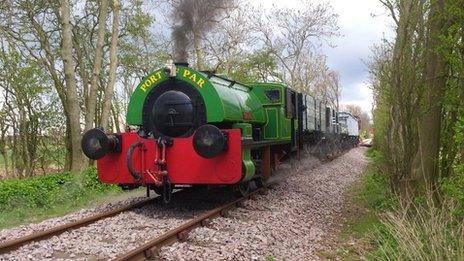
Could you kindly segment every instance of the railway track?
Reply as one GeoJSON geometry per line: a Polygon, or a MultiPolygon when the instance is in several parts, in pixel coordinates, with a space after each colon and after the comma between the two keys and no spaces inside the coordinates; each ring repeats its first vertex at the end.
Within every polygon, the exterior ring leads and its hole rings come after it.
{"type": "MultiPolygon", "coordinates": [[[[136,248],[123,254],[116,259],[119,260],[143,260],[155,258],[159,250],[162,246],[167,245],[176,241],[186,239],[188,232],[198,227],[207,225],[211,219],[220,216],[226,216],[228,211],[234,208],[242,205],[245,200],[255,197],[259,193],[264,193],[264,189],[256,189],[246,196],[235,200],[230,201],[204,213],[166,232],[136,248]]],[[[7,254],[16,250],[22,246],[35,242],[42,241],[79,228],[84,227],[101,220],[112,217],[124,212],[140,208],[149,204],[154,204],[156,200],[162,200],[161,197],[147,199],[102,213],[94,215],[72,222],[67,223],[56,227],[22,237],[17,238],[0,243],[0,255],[7,254]]],[[[179,194],[182,190],[175,193],[179,194]]]]}
{"type": "Polygon", "coordinates": [[[23,237],[17,238],[0,243],[0,255],[13,251],[26,244],[30,243],[34,241],[39,241],[44,240],[63,233],[67,231],[73,230],[96,222],[103,219],[111,217],[124,212],[142,207],[148,204],[152,203],[159,198],[150,198],[141,201],[114,209],[109,211],[94,215],[72,222],[67,223],[56,227],[32,234],[23,237]]]}
{"type": "Polygon", "coordinates": [[[182,241],[186,239],[190,231],[198,227],[208,225],[210,221],[216,217],[222,216],[226,216],[231,209],[242,206],[244,201],[250,198],[254,198],[258,193],[262,194],[265,193],[265,188],[260,188],[253,191],[246,196],[240,198],[209,211],[175,228],[170,230],[163,234],[124,254],[115,259],[119,261],[132,260],[138,260],[157,259],[160,250],[162,246],[168,245],[178,241],[182,241]]]}

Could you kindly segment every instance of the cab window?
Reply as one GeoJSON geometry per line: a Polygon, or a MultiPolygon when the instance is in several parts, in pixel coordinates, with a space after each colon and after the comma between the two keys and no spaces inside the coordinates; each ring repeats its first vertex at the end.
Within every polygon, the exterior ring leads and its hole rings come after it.
{"type": "Polygon", "coordinates": [[[280,91],[278,90],[267,90],[264,92],[267,98],[272,102],[279,102],[280,100],[280,91]]]}

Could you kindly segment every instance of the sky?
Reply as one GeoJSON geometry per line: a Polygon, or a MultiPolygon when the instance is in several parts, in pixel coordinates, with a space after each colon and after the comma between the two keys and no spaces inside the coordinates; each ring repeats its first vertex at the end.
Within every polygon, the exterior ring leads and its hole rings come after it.
{"type": "MultiPolygon", "coordinates": [[[[322,51],[328,56],[328,66],[332,69],[340,73],[342,90],[340,100],[341,104],[358,104],[362,109],[370,114],[373,100],[371,91],[368,86],[368,71],[366,64],[371,53],[371,47],[375,44],[381,43],[382,37],[391,38],[393,34],[392,29],[391,19],[378,0],[312,0],[314,4],[328,2],[333,8],[335,13],[339,15],[338,20],[341,36],[332,40],[336,47],[324,46],[322,51]]],[[[251,0],[255,4],[261,4],[266,7],[274,4],[278,6],[284,5],[293,8],[298,8],[300,0],[251,0]]]]}

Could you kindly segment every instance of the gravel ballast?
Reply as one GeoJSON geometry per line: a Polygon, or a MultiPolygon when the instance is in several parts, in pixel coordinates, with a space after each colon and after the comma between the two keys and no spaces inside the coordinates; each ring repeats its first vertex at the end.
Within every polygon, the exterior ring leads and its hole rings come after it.
{"type": "Polygon", "coordinates": [[[289,171],[295,174],[273,186],[267,195],[259,195],[256,200],[247,200],[244,207],[232,211],[228,217],[214,219],[209,226],[197,229],[190,233],[187,241],[164,247],[161,252],[162,258],[166,260],[247,260],[318,260],[316,250],[322,247],[323,239],[328,237],[337,225],[335,221],[342,210],[345,200],[345,190],[358,181],[368,163],[364,155],[365,148],[356,148],[330,162],[319,164],[310,158],[298,162],[292,161],[289,171]]]}
{"type": "Polygon", "coordinates": [[[146,199],[137,195],[136,197],[128,198],[115,201],[100,205],[92,208],[84,209],[77,211],[67,215],[54,218],[47,219],[39,223],[34,223],[22,225],[11,228],[0,230],[0,242],[10,240],[32,234],[52,228],[57,226],[62,225],[69,223],[88,217],[101,213],[107,212],[121,207],[135,203],[146,199]]]}
{"type": "MultiPolygon", "coordinates": [[[[283,165],[279,173],[289,176],[273,185],[266,195],[259,195],[253,200],[247,200],[243,207],[231,211],[228,216],[215,219],[207,226],[196,229],[190,233],[187,241],[162,248],[160,255],[164,260],[265,260],[272,257],[278,260],[307,260],[317,259],[315,252],[321,245],[324,237],[333,229],[336,216],[341,212],[345,200],[344,193],[346,188],[358,180],[367,164],[364,154],[365,148],[356,148],[330,162],[321,164],[313,158],[308,157],[299,161],[293,160],[283,165]]],[[[40,260],[44,259],[63,260],[103,260],[112,259],[120,255],[212,208],[231,199],[229,195],[215,191],[192,191],[178,195],[169,206],[152,205],[120,214],[46,240],[28,244],[13,252],[0,256],[0,260],[40,260]]],[[[47,220],[39,224],[28,225],[0,231],[0,241],[6,240],[26,235],[32,231],[38,231],[127,204],[129,199],[88,210],[83,210],[67,216],[47,220]]]]}
{"type": "MultiPolygon", "coordinates": [[[[211,209],[231,200],[231,195],[224,193],[220,194],[214,191],[181,191],[173,195],[173,202],[167,206],[160,202],[148,205],[138,209],[124,212],[112,217],[104,219],[80,228],[72,230],[46,240],[27,244],[12,252],[0,256],[0,260],[41,260],[45,259],[62,260],[104,260],[113,259],[122,254],[133,249],[151,239],[158,236],[211,209]],[[222,195],[215,198],[209,195],[222,195]]],[[[0,237],[6,239],[15,238],[29,234],[33,231],[39,231],[90,215],[100,212],[97,210],[106,211],[118,205],[128,204],[127,200],[121,202],[105,206],[89,211],[80,211],[65,217],[48,220],[39,224],[23,226],[19,228],[4,230],[0,232],[0,237]]]]}

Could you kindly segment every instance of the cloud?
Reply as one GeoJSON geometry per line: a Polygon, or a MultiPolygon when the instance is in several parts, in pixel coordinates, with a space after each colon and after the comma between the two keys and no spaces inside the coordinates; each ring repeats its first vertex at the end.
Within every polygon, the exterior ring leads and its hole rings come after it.
{"type": "Polygon", "coordinates": [[[354,104],[359,105],[363,110],[370,114],[371,114],[372,104],[372,91],[366,83],[357,83],[355,84],[346,86],[342,91],[340,103],[341,105],[354,104]]]}
{"type": "Polygon", "coordinates": [[[330,2],[339,16],[339,24],[342,37],[334,41],[336,47],[332,48],[328,46],[324,46],[324,52],[327,54],[329,67],[340,72],[341,78],[342,89],[341,100],[343,104],[356,104],[362,107],[366,112],[370,113],[373,101],[372,92],[368,86],[368,69],[364,63],[369,60],[371,52],[371,47],[375,44],[380,42],[381,38],[392,35],[390,19],[386,14],[384,9],[378,1],[368,0],[347,1],[345,0],[332,0],[330,2]]]}
{"type": "MultiPolygon", "coordinates": [[[[371,46],[380,42],[383,37],[389,37],[393,36],[391,20],[378,0],[333,0],[329,1],[323,0],[314,0],[313,3],[329,3],[334,8],[334,12],[339,15],[339,25],[342,36],[333,40],[334,48],[327,45],[322,46],[322,50],[328,57],[328,64],[330,68],[339,72],[341,76],[341,82],[342,88],[341,101],[346,104],[353,103],[361,106],[366,112],[370,113],[373,100],[371,91],[367,85],[368,77],[368,69],[364,63],[368,61],[371,50],[371,46]]],[[[277,6],[286,6],[292,8],[298,8],[300,0],[289,0],[285,1],[277,0],[256,0],[251,2],[268,7],[274,4],[277,6]]]]}

